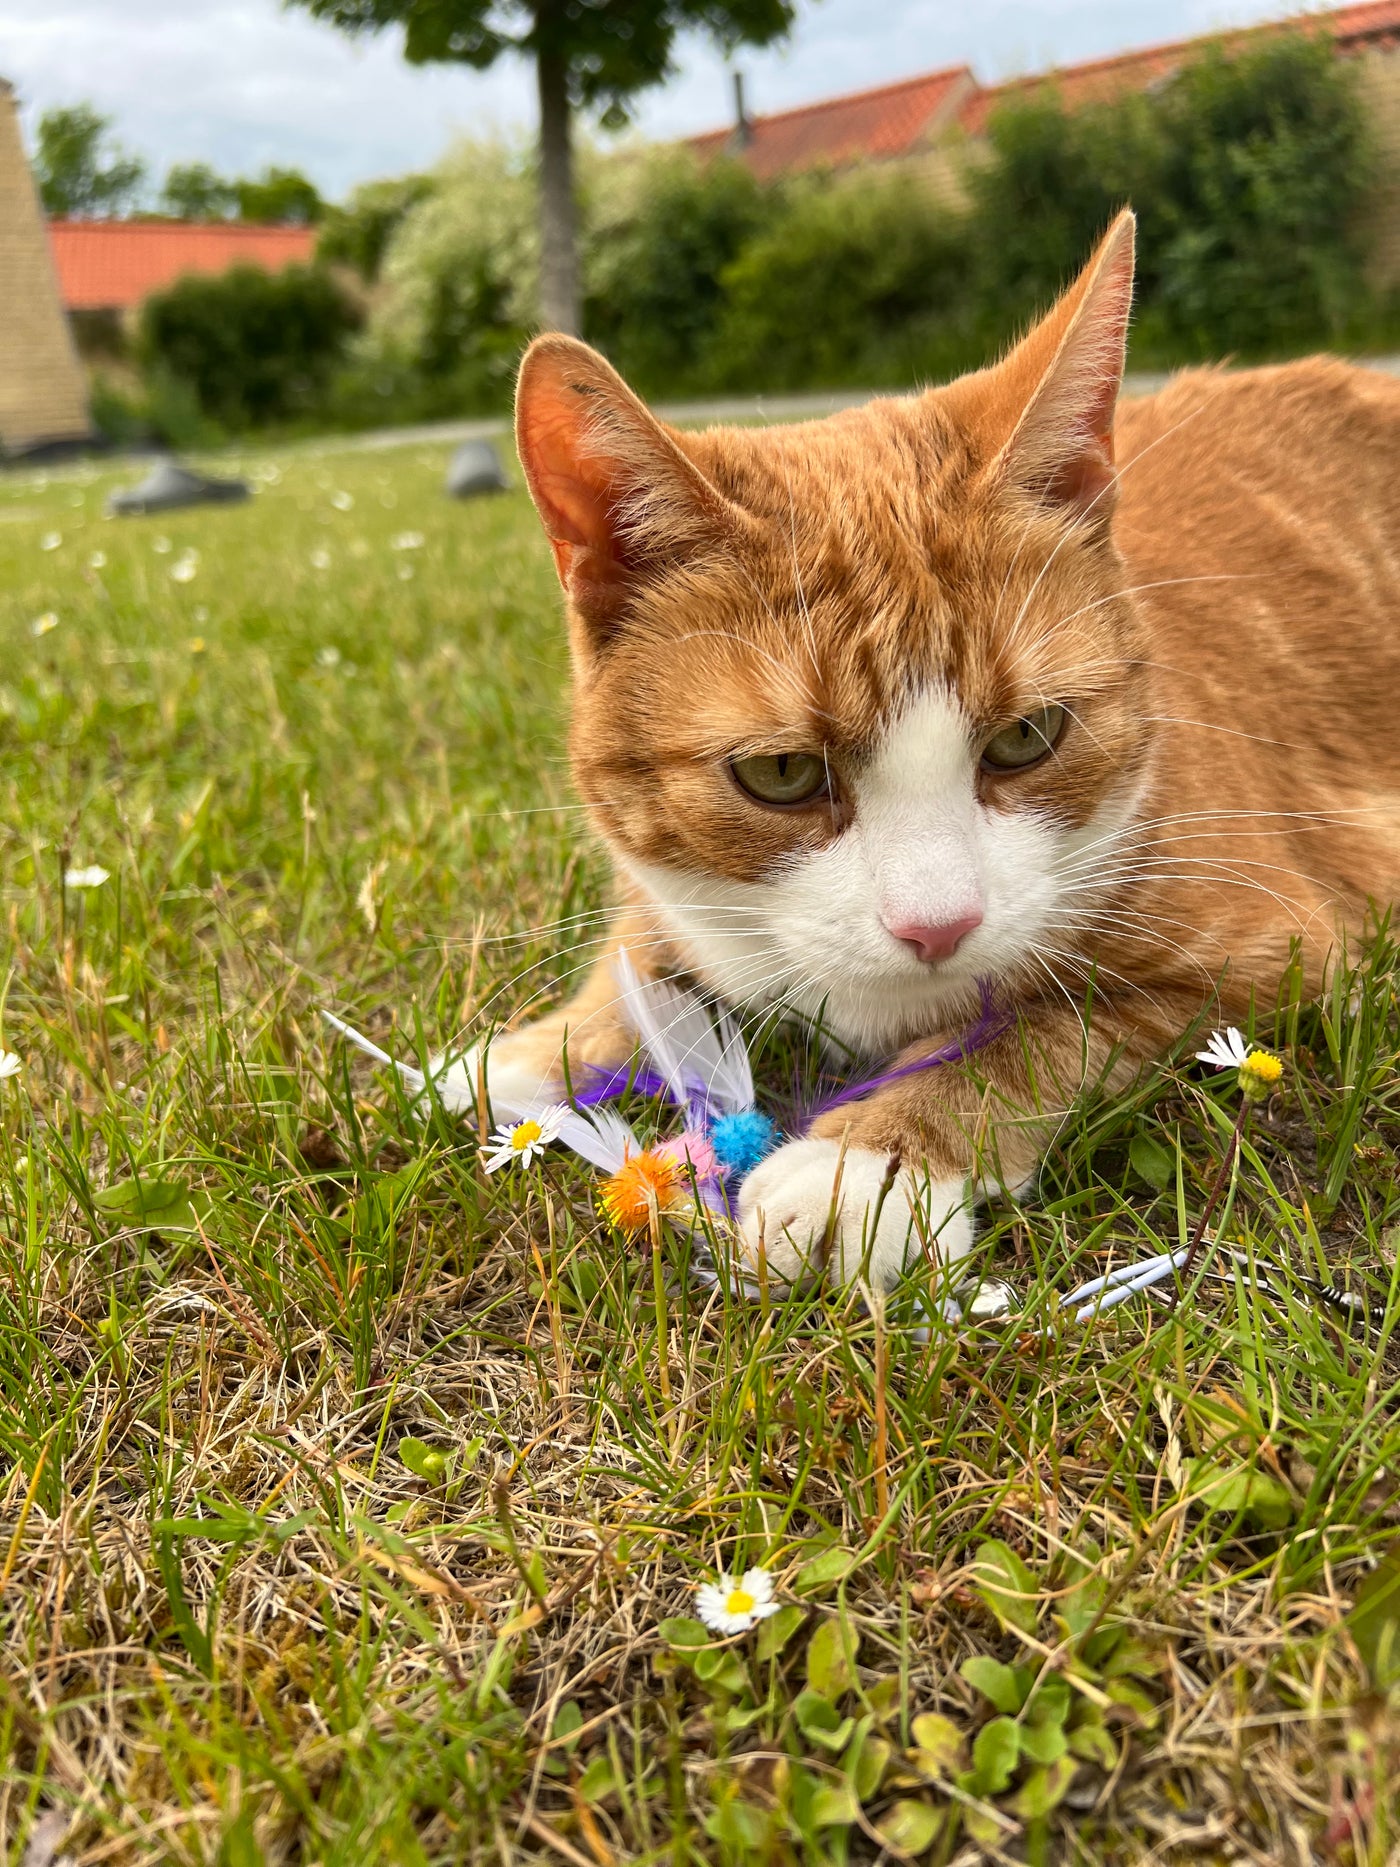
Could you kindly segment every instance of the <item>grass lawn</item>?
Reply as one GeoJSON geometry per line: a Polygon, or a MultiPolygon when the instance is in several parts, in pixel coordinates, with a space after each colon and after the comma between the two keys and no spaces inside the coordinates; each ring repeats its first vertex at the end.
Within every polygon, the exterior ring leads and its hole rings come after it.
{"type": "Polygon", "coordinates": [[[587,960],[604,878],[570,798],[560,732],[565,662],[552,569],[523,494],[457,507],[440,497],[441,449],[251,457],[260,492],[246,507],[104,522],[110,475],[72,469],[0,482],[3,1044],[23,1066],[0,1085],[0,1855],[3,1861],[321,1863],[949,1860],[1392,1862],[1400,1849],[1400,1583],[1388,1593],[1400,1447],[1394,1217],[1400,1217],[1400,962],[1384,941],[1324,1008],[1291,1006],[1259,1032],[1289,1050],[1283,1092],[1256,1115],[1222,1214],[1223,1236],[1277,1269],[1270,1297],[1220,1259],[1178,1311],[1140,1297],[1087,1328],[1055,1321],[1052,1291],[1189,1235],[1225,1150],[1235,1090],[1180,1067],[1066,1127],[1033,1204],[991,1213],[977,1259],[1029,1307],[1024,1320],[920,1336],[907,1292],[876,1314],[836,1292],[772,1307],[706,1288],[677,1237],[654,1259],[602,1227],[588,1177],[555,1156],[523,1178],[484,1178],[473,1131],[406,1098],[318,1019],[329,1004],[406,1056],[527,1006],[587,960]],[[751,1564],[772,1570],[784,1608],[746,1637],[703,1645],[694,1585],[751,1564]],[[1363,1292],[1381,1320],[1348,1322],[1306,1293],[1300,1273],[1363,1292]],[[96,865],[105,883],[64,887],[64,872],[96,865]]]}

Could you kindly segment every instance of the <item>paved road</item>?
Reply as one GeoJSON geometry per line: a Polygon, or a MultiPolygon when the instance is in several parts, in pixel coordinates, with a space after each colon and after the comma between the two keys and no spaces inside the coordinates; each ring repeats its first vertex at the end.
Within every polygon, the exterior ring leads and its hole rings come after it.
{"type": "MultiPolygon", "coordinates": [[[[899,393],[888,389],[727,398],[654,404],[657,415],[672,423],[700,425],[735,421],[784,421],[814,419],[867,402],[882,394],[899,393]]],[[[502,416],[381,429],[355,435],[334,437],[291,445],[298,452],[373,451],[417,444],[454,445],[467,440],[498,438],[509,429],[509,418],[502,416]]],[[[1127,375],[1122,389],[1126,396],[1150,395],[1165,385],[1171,372],[1140,372],[1127,375]]],[[[1400,376],[1400,356],[1357,359],[1365,366],[1400,376]]]]}
{"type": "MultiPolygon", "coordinates": [[[[509,417],[501,416],[385,428],[358,434],[340,434],[268,447],[252,435],[224,451],[238,455],[272,452],[314,455],[353,451],[373,452],[415,445],[453,446],[467,440],[501,438],[509,433],[509,417]]],[[[819,418],[896,391],[885,389],[728,398],[654,404],[657,413],[668,422],[697,425],[739,421],[789,421],[819,418]]],[[[1125,377],[1123,392],[1127,397],[1153,393],[1168,381],[1170,372],[1139,372],[1125,377]]],[[[19,473],[41,471],[58,478],[88,469],[89,462],[44,463],[12,462],[7,470],[19,473]]],[[[1400,376],[1400,355],[1358,359],[1364,366],[1400,376]]],[[[109,463],[135,465],[151,456],[143,450],[107,456],[109,463]]],[[[219,454],[197,450],[201,463],[217,468],[219,454]]]]}

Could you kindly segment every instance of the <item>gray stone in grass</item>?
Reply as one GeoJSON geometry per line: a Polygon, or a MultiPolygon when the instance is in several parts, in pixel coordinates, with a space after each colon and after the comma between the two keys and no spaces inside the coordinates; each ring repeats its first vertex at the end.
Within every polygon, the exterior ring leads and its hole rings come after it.
{"type": "Polygon", "coordinates": [[[115,492],[108,501],[108,510],[115,516],[151,514],[206,503],[230,503],[248,499],[250,489],[243,480],[210,478],[194,471],[168,457],[157,462],[148,475],[135,486],[115,492]]]}
{"type": "Polygon", "coordinates": [[[494,447],[487,441],[466,441],[455,451],[447,469],[445,490],[451,497],[464,498],[508,490],[510,485],[494,447]]]}

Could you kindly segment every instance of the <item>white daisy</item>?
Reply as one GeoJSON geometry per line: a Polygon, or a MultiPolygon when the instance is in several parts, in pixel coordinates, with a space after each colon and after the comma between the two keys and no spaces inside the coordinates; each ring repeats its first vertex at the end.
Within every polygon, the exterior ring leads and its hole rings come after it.
{"type": "Polygon", "coordinates": [[[70,868],[64,874],[64,885],[71,889],[80,890],[101,887],[110,877],[110,872],[100,865],[70,868]]]}
{"type": "Polygon", "coordinates": [[[397,551],[411,550],[421,548],[425,541],[425,535],[417,531],[400,531],[391,540],[391,548],[397,551]]]}
{"type": "Polygon", "coordinates": [[[31,635],[36,639],[41,638],[59,626],[59,618],[54,612],[50,611],[39,616],[31,625],[31,635]]]}
{"type": "Polygon", "coordinates": [[[329,551],[322,547],[318,547],[310,553],[310,562],[312,567],[318,570],[325,570],[329,568],[331,563],[331,556],[329,551]]]}
{"type": "Polygon", "coordinates": [[[332,494],[330,502],[335,509],[343,512],[351,510],[354,504],[353,494],[345,490],[337,490],[332,494]]]}
{"type": "Polygon", "coordinates": [[[88,560],[89,568],[98,572],[107,566],[107,554],[99,549],[91,553],[88,560]]]}
{"type": "Polygon", "coordinates": [[[779,1605],[774,1598],[774,1584],[769,1571],[758,1567],[749,1569],[738,1581],[728,1572],[721,1573],[716,1582],[702,1585],[696,1594],[696,1611],[703,1624],[716,1634],[731,1635],[746,1632],[759,1621],[777,1612],[779,1605]]]}
{"type": "Polygon", "coordinates": [[[409,581],[413,579],[414,574],[413,565],[406,563],[401,563],[397,568],[397,576],[400,581],[409,581]]]}
{"type": "Polygon", "coordinates": [[[1220,1069],[1238,1068],[1244,1063],[1249,1053],[1249,1047],[1238,1029],[1230,1026],[1227,1033],[1213,1032],[1205,1050],[1196,1053],[1196,1059],[1220,1069]]]}
{"type": "Polygon", "coordinates": [[[194,548],[187,548],[172,566],[170,573],[172,580],[183,584],[192,581],[198,573],[199,565],[199,554],[194,548]]]}
{"type": "Polygon", "coordinates": [[[318,649],[316,656],[317,663],[323,667],[330,668],[338,666],[341,660],[341,651],[334,644],[327,644],[318,649]]]}
{"type": "Polygon", "coordinates": [[[47,552],[58,549],[62,543],[62,536],[61,532],[54,530],[43,534],[40,540],[40,549],[47,552]]]}
{"type": "Polygon", "coordinates": [[[168,536],[158,534],[152,541],[152,549],[157,554],[164,555],[169,553],[172,548],[172,542],[168,536]]]}
{"type": "Polygon", "coordinates": [[[16,1054],[5,1050],[0,1052],[0,1080],[5,1080],[16,1076],[23,1067],[21,1058],[16,1054]]]}
{"type": "Polygon", "coordinates": [[[517,1165],[528,1168],[550,1143],[558,1138],[571,1112],[565,1104],[554,1104],[543,1107],[514,1124],[500,1127],[490,1137],[491,1152],[487,1153],[484,1162],[486,1173],[492,1173],[503,1167],[517,1165]]]}

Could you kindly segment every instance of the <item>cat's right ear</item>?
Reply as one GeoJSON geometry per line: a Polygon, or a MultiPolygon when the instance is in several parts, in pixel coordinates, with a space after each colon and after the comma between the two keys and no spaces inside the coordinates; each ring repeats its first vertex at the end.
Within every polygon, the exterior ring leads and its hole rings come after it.
{"type": "Polygon", "coordinates": [[[516,440],[528,486],[554,554],[558,575],[574,609],[596,644],[611,634],[637,581],[677,558],[717,544],[744,519],[690,461],[671,432],[656,419],[600,354],[578,340],[551,334],[535,340],[522,361],[516,392],[516,440]]]}

